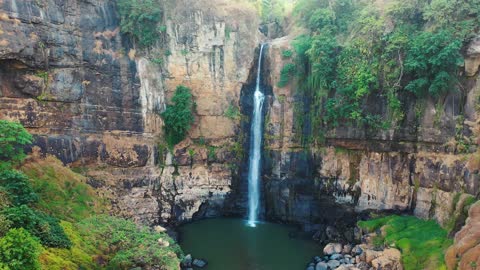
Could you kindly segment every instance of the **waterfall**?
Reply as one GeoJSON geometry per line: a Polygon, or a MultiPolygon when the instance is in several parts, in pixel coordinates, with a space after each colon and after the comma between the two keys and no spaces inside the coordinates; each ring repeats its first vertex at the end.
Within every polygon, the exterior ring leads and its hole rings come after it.
{"type": "Polygon", "coordinates": [[[248,225],[255,228],[255,224],[258,220],[258,216],[260,205],[260,184],[259,180],[260,176],[261,149],[262,137],[262,111],[264,100],[264,95],[260,89],[260,82],[262,62],[264,44],[262,44],[260,50],[256,82],[256,86],[254,94],[254,103],[251,123],[250,138],[249,160],[248,183],[248,225]]]}

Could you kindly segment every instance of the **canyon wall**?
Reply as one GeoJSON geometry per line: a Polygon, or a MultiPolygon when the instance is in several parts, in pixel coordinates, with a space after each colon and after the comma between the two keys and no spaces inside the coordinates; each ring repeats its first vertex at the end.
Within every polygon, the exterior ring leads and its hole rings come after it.
{"type": "MultiPolygon", "coordinates": [[[[268,56],[270,60],[269,81],[273,88],[274,97],[271,101],[271,109],[267,115],[265,137],[266,165],[264,169],[267,189],[267,202],[270,217],[287,221],[302,221],[306,223],[342,223],[351,213],[378,210],[409,212],[421,218],[432,218],[447,227],[457,226],[454,216],[455,209],[460,209],[465,198],[479,195],[480,188],[477,146],[478,126],[478,98],[480,94],[480,84],[478,80],[478,41],[473,41],[465,56],[465,78],[460,91],[452,91],[435,104],[434,100],[428,100],[418,106],[414,100],[406,101],[405,119],[400,123],[393,123],[396,128],[371,130],[344,124],[325,132],[325,142],[319,146],[308,144],[305,150],[301,138],[309,135],[299,129],[297,113],[309,104],[298,89],[298,85],[295,81],[284,87],[278,87],[280,70],[286,63],[294,61],[281,56],[284,50],[294,50],[291,46],[292,37],[284,37],[272,41],[268,56]],[[341,211],[342,206],[348,210],[341,211]]],[[[386,97],[374,95],[368,98],[365,108],[387,118],[386,97]]]]}
{"type": "Polygon", "coordinates": [[[132,41],[120,33],[119,20],[114,1],[98,0],[40,0],[34,1],[0,0],[0,118],[19,121],[34,135],[35,143],[43,153],[57,156],[65,163],[88,176],[89,184],[95,187],[98,193],[112,201],[112,212],[149,224],[191,220],[194,216],[217,215],[230,191],[232,176],[236,171],[232,162],[235,151],[235,139],[239,132],[239,118],[224,116],[227,109],[237,109],[242,84],[246,83],[260,36],[258,30],[259,20],[255,11],[247,5],[233,4],[228,1],[160,1],[166,33],[160,37],[156,46],[145,51],[135,49],[132,41]],[[191,88],[197,108],[194,125],[187,139],[175,148],[172,155],[167,152],[162,144],[163,123],[160,116],[173,92],[180,83],[191,88]],[[150,60],[160,53],[164,61],[158,65],[150,60]]]}

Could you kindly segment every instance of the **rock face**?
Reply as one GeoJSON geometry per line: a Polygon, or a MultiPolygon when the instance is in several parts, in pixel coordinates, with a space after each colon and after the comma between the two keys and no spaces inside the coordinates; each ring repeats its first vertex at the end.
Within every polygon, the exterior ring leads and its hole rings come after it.
{"type": "Polygon", "coordinates": [[[480,223],[480,201],[471,206],[469,212],[469,216],[464,227],[460,231],[455,234],[454,243],[447,251],[445,257],[448,269],[452,270],[454,269],[465,270],[475,268],[475,266],[480,265],[480,229],[479,231],[480,223]]]}
{"type": "Polygon", "coordinates": [[[35,143],[45,153],[54,154],[67,164],[81,169],[90,178],[89,182],[100,194],[112,200],[115,213],[146,223],[176,222],[204,216],[217,215],[230,191],[234,171],[231,164],[234,141],[239,129],[239,120],[226,117],[224,112],[230,107],[237,107],[242,85],[246,83],[260,35],[258,31],[259,20],[254,10],[242,4],[235,5],[225,1],[159,1],[163,11],[166,33],[147,54],[135,49],[130,40],[121,34],[115,1],[99,0],[24,1],[0,1],[0,118],[21,121],[35,137],[35,143]],[[167,154],[161,144],[163,122],[158,113],[163,111],[175,88],[180,83],[192,89],[197,108],[195,123],[187,140],[175,148],[173,154],[167,154]],[[161,66],[148,60],[161,50],[170,52],[161,66]]]}
{"type": "MultiPolygon", "coordinates": [[[[478,116],[475,107],[475,97],[480,94],[480,85],[477,81],[476,70],[468,71],[473,77],[468,78],[461,93],[453,91],[444,98],[439,106],[428,100],[422,108],[422,113],[415,113],[414,104],[405,113],[406,119],[396,129],[368,131],[363,128],[342,125],[332,130],[325,130],[326,139],[323,147],[313,146],[305,151],[300,140],[305,131],[299,129],[295,119],[299,119],[295,111],[308,105],[308,101],[295,89],[299,86],[294,82],[282,88],[277,87],[280,71],[284,64],[294,60],[282,57],[282,50],[294,50],[291,46],[292,37],[288,36],[271,41],[268,58],[269,66],[269,82],[273,87],[273,97],[270,101],[270,109],[267,113],[265,136],[266,159],[264,169],[266,193],[267,214],[273,219],[319,224],[342,224],[354,212],[358,213],[368,210],[383,210],[408,211],[422,218],[434,218],[443,226],[450,222],[457,206],[455,197],[463,193],[475,196],[480,192],[479,168],[477,157],[478,116]]],[[[371,97],[365,106],[384,114],[388,113],[381,97],[371,97]]],[[[478,42],[474,41],[468,51],[466,61],[477,56],[478,42]]],[[[416,103],[412,101],[405,104],[416,103]]]]}

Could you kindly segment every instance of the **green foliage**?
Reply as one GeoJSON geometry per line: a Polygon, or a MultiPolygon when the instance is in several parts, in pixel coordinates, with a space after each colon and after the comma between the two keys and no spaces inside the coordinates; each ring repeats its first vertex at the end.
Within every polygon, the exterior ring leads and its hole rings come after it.
{"type": "Polygon", "coordinates": [[[161,58],[154,58],[150,60],[154,63],[161,66],[164,62],[165,61],[161,58]]]}
{"type": "Polygon", "coordinates": [[[460,52],[462,45],[461,40],[455,39],[450,32],[444,30],[436,33],[426,32],[420,34],[411,41],[407,50],[407,56],[405,62],[405,68],[413,79],[406,85],[405,89],[414,93],[419,96],[429,94],[433,96],[438,96],[452,89],[457,80],[456,75],[458,68],[463,62],[463,58],[460,52]]]}
{"type": "Polygon", "coordinates": [[[429,269],[445,269],[443,254],[453,241],[447,238],[447,232],[443,229],[434,221],[426,221],[410,216],[398,216],[394,215],[372,220],[359,222],[358,225],[362,228],[372,232],[384,226],[385,230],[384,240],[387,245],[394,245],[400,249],[402,253],[402,264],[406,270],[429,269]]]}
{"type": "Polygon", "coordinates": [[[12,222],[12,228],[23,228],[30,232],[34,236],[38,237],[43,245],[51,247],[57,247],[70,248],[71,243],[59,223],[59,220],[43,213],[32,209],[25,205],[20,205],[22,206],[4,209],[2,213],[6,218],[12,222]]]}
{"type": "Polygon", "coordinates": [[[190,51],[186,49],[182,49],[181,52],[182,56],[187,56],[189,52],[190,51]]]}
{"type": "Polygon", "coordinates": [[[39,72],[35,73],[35,77],[36,76],[44,80],[45,84],[48,84],[48,79],[49,75],[48,71],[37,71],[39,72]]]}
{"type": "Polygon", "coordinates": [[[26,146],[32,143],[32,137],[25,129],[20,123],[12,122],[5,120],[0,120],[0,162],[18,162],[23,160],[25,156],[23,149],[26,146]]]}
{"type": "Polygon", "coordinates": [[[261,17],[264,23],[266,23],[275,22],[280,23],[286,12],[287,8],[286,2],[282,0],[259,0],[261,3],[261,17]]]}
{"type": "Polygon", "coordinates": [[[224,29],[225,33],[225,38],[227,41],[230,40],[231,36],[232,29],[227,25],[226,27],[225,25],[225,31],[224,29]]]}
{"type": "Polygon", "coordinates": [[[284,59],[288,59],[292,57],[293,55],[293,51],[289,49],[284,49],[286,50],[282,50],[282,56],[284,59]]]}
{"type": "Polygon", "coordinates": [[[108,206],[106,202],[98,197],[92,187],[86,184],[86,178],[72,171],[68,168],[63,166],[62,162],[55,158],[50,156],[45,159],[37,160],[25,163],[21,169],[29,178],[34,191],[38,194],[39,200],[35,208],[43,211],[57,218],[71,222],[92,216],[92,215],[104,212],[106,207],[108,206]]]}
{"type": "Polygon", "coordinates": [[[281,70],[280,74],[280,78],[278,83],[277,86],[280,87],[285,87],[289,83],[295,72],[296,68],[295,64],[291,63],[286,63],[281,70]]]}
{"type": "Polygon", "coordinates": [[[143,265],[160,265],[164,269],[177,269],[179,263],[178,258],[182,253],[178,245],[169,237],[164,233],[158,233],[152,232],[149,228],[137,225],[133,222],[118,218],[107,216],[98,216],[84,220],[78,224],[78,229],[83,237],[94,243],[102,244],[97,246],[109,257],[107,269],[129,269],[143,265]],[[163,247],[159,245],[159,238],[169,243],[169,247],[163,247]]]}
{"type": "Polygon", "coordinates": [[[11,221],[7,219],[4,215],[0,215],[0,237],[6,236],[4,235],[10,230],[12,223],[11,221]]]}
{"type": "Polygon", "coordinates": [[[131,37],[138,42],[141,47],[149,47],[153,45],[157,39],[161,31],[161,27],[156,27],[161,20],[162,12],[159,3],[154,0],[119,0],[117,4],[121,20],[120,25],[121,31],[131,37]]]}
{"type": "Polygon", "coordinates": [[[239,119],[241,115],[239,110],[238,107],[232,104],[231,103],[225,112],[224,111],[224,116],[233,120],[239,119]]]}
{"type": "MultiPolygon", "coordinates": [[[[338,0],[298,0],[295,6],[294,14],[302,25],[310,31],[307,35],[300,36],[291,43],[295,49],[296,72],[299,76],[298,94],[304,101],[297,104],[300,108],[295,109],[299,130],[311,137],[307,141],[319,136],[316,131],[335,127],[339,125],[350,125],[363,126],[373,131],[379,128],[395,128],[404,118],[407,105],[401,102],[413,96],[418,102],[430,96],[436,99],[456,89],[459,81],[459,68],[463,61],[461,50],[480,28],[480,1],[442,0],[423,1],[413,0],[395,0],[380,8],[376,2],[366,1],[338,0]],[[385,102],[388,109],[386,113],[371,107],[369,103],[372,96],[385,102]]],[[[279,86],[288,83],[287,75],[279,79],[279,86]]]]}
{"type": "Polygon", "coordinates": [[[20,227],[19,229],[11,229],[4,237],[0,238],[0,269],[11,270],[40,270],[40,265],[38,259],[39,253],[40,255],[41,246],[36,239],[29,234],[30,233],[20,227]]]}
{"type": "Polygon", "coordinates": [[[216,159],[216,147],[214,146],[208,146],[207,150],[207,154],[208,160],[213,161],[216,159]]]}
{"type": "Polygon", "coordinates": [[[0,172],[0,186],[5,190],[11,204],[18,206],[24,204],[30,204],[34,203],[38,201],[38,195],[34,191],[31,185],[29,180],[26,175],[18,171],[14,170],[5,170],[0,172]]]}
{"type": "Polygon", "coordinates": [[[162,26],[158,27],[158,31],[163,33],[167,31],[167,26],[165,25],[160,25],[162,26]]]}
{"type": "Polygon", "coordinates": [[[194,117],[193,113],[194,109],[194,103],[192,99],[191,89],[181,85],[177,87],[173,97],[172,98],[172,103],[168,105],[164,113],[161,114],[164,120],[165,124],[165,130],[166,140],[168,144],[171,148],[186,138],[187,133],[194,121],[194,117]]]}

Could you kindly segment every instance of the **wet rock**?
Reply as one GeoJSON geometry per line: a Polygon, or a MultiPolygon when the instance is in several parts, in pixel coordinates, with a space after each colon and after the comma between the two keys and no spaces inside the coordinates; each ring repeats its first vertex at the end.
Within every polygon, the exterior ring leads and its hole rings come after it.
{"type": "Polygon", "coordinates": [[[316,270],[327,270],[329,266],[327,263],[323,262],[320,262],[316,264],[315,269],[316,270]]]}
{"type": "Polygon", "coordinates": [[[192,264],[194,267],[203,268],[207,265],[207,262],[205,260],[201,259],[194,259],[192,264]]]}
{"type": "Polygon", "coordinates": [[[333,260],[339,260],[343,258],[343,255],[341,254],[334,254],[330,256],[330,259],[333,260]]]}
{"type": "Polygon", "coordinates": [[[363,253],[363,252],[362,248],[358,245],[357,245],[352,249],[351,253],[352,251],[352,254],[357,255],[359,255],[363,253]]]}
{"type": "Polygon", "coordinates": [[[337,260],[332,260],[328,261],[327,265],[332,269],[334,269],[338,267],[338,265],[339,267],[341,263],[337,260]]]}
{"type": "Polygon", "coordinates": [[[342,249],[342,245],[339,243],[329,243],[324,247],[323,252],[326,255],[332,255],[337,253],[341,253],[342,249]]]}
{"type": "Polygon", "coordinates": [[[188,268],[192,266],[193,259],[191,255],[192,254],[189,254],[185,256],[181,263],[182,267],[188,268]]]}
{"type": "Polygon", "coordinates": [[[313,259],[314,262],[317,263],[322,261],[322,258],[318,257],[320,256],[315,256],[313,259]]]}
{"type": "Polygon", "coordinates": [[[342,253],[345,254],[350,254],[352,250],[352,245],[348,244],[344,245],[343,248],[342,253]]]}

